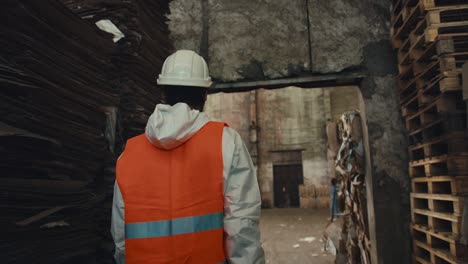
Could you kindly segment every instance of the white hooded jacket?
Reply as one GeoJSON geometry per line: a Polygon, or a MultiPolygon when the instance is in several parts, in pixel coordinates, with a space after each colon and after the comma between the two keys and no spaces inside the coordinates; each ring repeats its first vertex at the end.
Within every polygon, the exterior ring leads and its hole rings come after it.
{"type": "MultiPolygon", "coordinates": [[[[224,210],[224,229],[226,234],[225,241],[225,248],[228,264],[265,264],[265,259],[260,240],[259,223],[261,200],[254,167],[247,149],[238,133],[229,127],[225,127],[223,132],[222,145],[223,154],[224,210]]],[[[173,106],[158,104],[154,112],[150,117],[145,130],[146,138],[156,147],[168,150],[176,148],[187,141],[201,129],[210,120],[204,113],[191,109],[187,104],[179,103],[173,106]]],[[[111,233],[115,243],[115,259],[118,264],[125,263],[125,239],[124,202],[117,183],[115,183],[112,213],[111,233]]]]}

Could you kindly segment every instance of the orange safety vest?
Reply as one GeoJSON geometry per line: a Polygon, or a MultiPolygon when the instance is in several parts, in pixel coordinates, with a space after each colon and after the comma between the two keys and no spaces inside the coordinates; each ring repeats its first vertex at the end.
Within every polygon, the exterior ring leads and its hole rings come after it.
{"type": "Polygon", "coordinates": [[[209,122],[194,135],[191,139],[182,145],[172,150],[164,150],[154,147],[143,134],[128,140],[124,154],[118,161],[116,169],[117,182],[123,197],[125,212],[125,252],[127,264],[212,264],[223,263],[225,259],[223,236],[223,170],[222,139],[224,123],[209,122]]]}

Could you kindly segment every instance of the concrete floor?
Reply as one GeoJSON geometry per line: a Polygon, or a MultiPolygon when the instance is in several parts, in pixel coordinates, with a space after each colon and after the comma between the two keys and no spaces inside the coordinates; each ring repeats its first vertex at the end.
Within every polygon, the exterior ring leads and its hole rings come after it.
{"type": "Polygon", "coordinates": [[[323,210],[287,208],[288,209],[268,209],[262,210],[262,214],[260,224],[263,247],[266,255],[266,264],[333,264],[335,257],[331,254],[323,250],[322,234],[327,223],[327,219],[330,215],[327,209],[323,210]]]}

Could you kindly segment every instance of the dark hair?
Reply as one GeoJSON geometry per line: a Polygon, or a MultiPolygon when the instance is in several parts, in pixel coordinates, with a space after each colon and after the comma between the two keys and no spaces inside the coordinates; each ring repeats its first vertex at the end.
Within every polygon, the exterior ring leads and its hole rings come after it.
{"type": "Polygon", "coordinates": [[[207,93],[207,89],[203,87],[185,86],[162,86],[163,98],[165,104],[174,105],[178,103],[185,103],[195,110],[203,111],[204,106],[206,99],[207,93]]]}
{"type": "Polygon", "coordinates": [[[332,178],[331,181],[331,183],[334,187],[337,183],[337,179],[336,178],[332,178]]]}

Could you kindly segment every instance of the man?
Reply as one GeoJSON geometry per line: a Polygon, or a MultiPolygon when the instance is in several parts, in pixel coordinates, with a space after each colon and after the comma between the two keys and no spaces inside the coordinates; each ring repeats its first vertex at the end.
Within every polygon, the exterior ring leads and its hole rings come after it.
{"type": "Polygon", "coordinates": [[[209,264],[222,263],[245,264],[265,264],[263,248],[261,247],[258,223],[260,214],[260,196],[256,177],[250,156],[238,133],[223,123],[213,122],[202,112],[207,96],[207,90],[212,84],[205,60],[193,51],[180,50],[167,58],[158,79],[166,104],[158,104],[148,121],[145,134],[128,140],[124,152],[117,162],[113,206],[111,232],[116,246],[115,255],[117,263],[138,264],[186,264],[209,264]]]}

